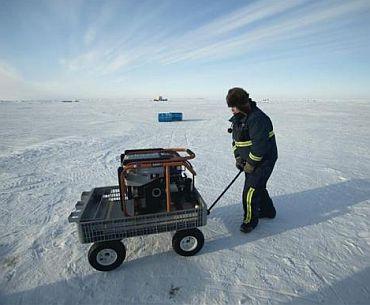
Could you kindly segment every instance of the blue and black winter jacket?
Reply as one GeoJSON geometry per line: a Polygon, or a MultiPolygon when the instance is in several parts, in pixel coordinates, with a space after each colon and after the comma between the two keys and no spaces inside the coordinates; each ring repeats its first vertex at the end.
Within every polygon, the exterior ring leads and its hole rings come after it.
{"type": "Polygon", "coordinates": [[[276,142],[272,123],[269,117],[260,109],[256,106],[255,102],[252,102],[252,110],[250,114],[246,115],[239,113],[233,116],[229,121],[232,122],[232,132],[233,140],[232,144],[235,157],[241,157],[243,161],[245,161],[256,167],[266,163],[275,163],[278,156],[276,142]]]}

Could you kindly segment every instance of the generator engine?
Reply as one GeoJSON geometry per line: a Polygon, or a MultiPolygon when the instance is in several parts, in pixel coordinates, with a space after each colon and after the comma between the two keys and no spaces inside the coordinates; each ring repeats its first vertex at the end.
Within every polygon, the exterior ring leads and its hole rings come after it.
{"type": "MultiPolygon", "coordinates": [[[[132,170],[127,175],[125,180],[127,188],[127,201],[131,204],[131,208],[127,209],[135,211],[135,215],[147,214],[165,212],[166,210],[166,192],[164,172],[163,167],[152,167],[154,168],[132,170]]],[[[179,166],[170,169],[170,182],[171,204],[173,208],[179,210],[185,208],[186,204],[192,200],[192,179],[187,177],[183,169],[179,166]]],[[[133,212],[127,211],[128,215],[132,215],[133,212]]],[[[130,208],[130,204],[126,205],[130,208]]]]}

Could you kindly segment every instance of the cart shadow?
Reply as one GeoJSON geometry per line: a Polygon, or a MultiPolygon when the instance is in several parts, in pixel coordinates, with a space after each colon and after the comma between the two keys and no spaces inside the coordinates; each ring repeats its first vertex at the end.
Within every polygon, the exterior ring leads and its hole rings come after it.
{"type": "Polygon", "coordinates": [[[246,243],[282,233],[291,230],[325,222],[329,219],[348,213],[351,206],[366,200],[370,199],[370,180],[362,179],[356,179],[315,189],[289,194],[278,196],[272,198],[277,211],[277,217],[274,219],[261,219],[256,229],[251,234],[244,234],[239,231],[239,227],[241,223],[243,212],[241,203],[234,204],[220,207],[214,209],[209,217],[207,226],[203,230],[206,234],[206,241],[205,246],[199,255],[215,252],[224,249],[230,249],[246,243]],[[225,228],[222,232],[217,232],[217,228],[212,229],[212,221],[222,223],[225,228]]]}
{"type": "MultiPolygon", "coordinates": [[[[203,261],[210,259],[206,254],[212,253],[225,249],[230,249],[246,243],[282,233],[291,230],[324,222],[332,218],[348,213],[351,207],[370,198],[370,180],[364,180],[358,179],[301,192],[279,196],[273,198],[278,214],[277,218],[273,220],[262,220],[258,227],[250,234],[246,235],[239,232],[240,219],[242,214],[241,204],[236,204],[215,208],[210,216],[208,225],[203,230],[206,236],[206,244],[196,257],[180,257],[172,249],[162,252],[139,257],[128,258],[121,267],[116,270],[106,273],[94,271],[81,271],[78,266],[64,272],[60,275],[61,279],[56,282],[13,293],[8,293],[3,289],[0,295],[3,304],[96,304],[100,303],[109,304],[141,304],[206,303],[207,277],[212,278],[212,270],[205,270],[203,261]],[[212,222],[219,222],[223,224],[226,232],[219,233],[212,229],[212,222]]],[[[149,252],[156,242],[145,238],[145,253],[149,252]]],[[[167,236],[169,242],[171,236],[167,236]]]]}
{"type": "Polygon", "coordinates": [[[178,256],[172,249],[167,251],[125,261],[120,268],[109,272],[98,272],[93,269],[82,272],[77,270],[56,282],[14,293],[7,294],[4,290],[0,293],[1,304],[96,304],[171,304],[178,303],[185,304],[192,303],[195,295],[198,300],[203,300],[205,287],[203,286],[204,278],[210,277],[206,270],[202,270],[199,263],[200,257],[198,257],[198,263],[194,258],[178,256]]]}

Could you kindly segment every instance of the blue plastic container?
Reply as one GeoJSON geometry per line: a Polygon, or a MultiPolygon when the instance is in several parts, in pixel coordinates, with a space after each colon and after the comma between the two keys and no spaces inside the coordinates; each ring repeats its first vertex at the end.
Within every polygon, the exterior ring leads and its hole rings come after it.
{"type": "Polygon", "coordinates": [[[182,121],[182,113],[168,112],[170,113],[158,113],[158,121],[161,122],[167,122],[178,121],[182,121]]]}

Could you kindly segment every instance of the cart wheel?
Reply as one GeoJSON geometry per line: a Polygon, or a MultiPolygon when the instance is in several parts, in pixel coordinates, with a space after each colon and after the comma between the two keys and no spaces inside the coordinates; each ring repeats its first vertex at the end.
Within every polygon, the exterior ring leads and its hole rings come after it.
{"type": "Polygon", "coordinates": [[[82,200],[87,197],[89,196],[90,192],[91,191],[85,191],[83,192],[82,192],[81,196],[81,200],[82,200]]]}
{"type": "Polygon", "coordinates": [[[88,259],[91,266],[97,270],[102,271],[110,271],[120,266],[124,260],[126,255],[126,250],[124,245],[121,241],[113,241],[101,242],[93,244],[90,248],[88,254],[88,259]]]}
{"type": "Polygon", "coordinates": [[[180,255],[185,256],[191,256],[196,254],[203,247],[204,243],[204,235],[199,229],[195,228],[194,229],[184,230],[177,231],[173,237],[172,244],[174,251],[180,255]]]}

